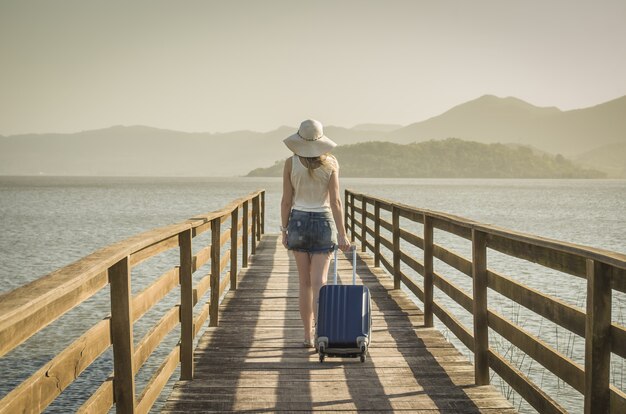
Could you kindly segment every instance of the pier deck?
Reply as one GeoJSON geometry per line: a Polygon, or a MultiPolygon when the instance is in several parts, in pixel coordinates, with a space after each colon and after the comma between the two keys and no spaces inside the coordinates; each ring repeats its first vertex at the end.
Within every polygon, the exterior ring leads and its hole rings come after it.
{"type": "MultiPolygon", "coordinates": [[[[381,269],[375,268],[370,255],[359,253],[357,260],[357,282],[368,286],[371,290],[373,314],[372,342],[366,362],[362,363],[357,359],[328,358],[321,364],[315,350],[302,347],[303,334],[298,309],[298,280],[295,262],[281,245],[277,235],[265,235],[249,267],[242,270],[237,290],[228,292],[220,306],[219,327],[208,328],[194,352],[195,368],[194,381],[178,381],[163,408],[163,413],[216,412],[294,412],[299,411],[334,412],[368,412],[455,413],[514,413],[512,406],[493,386],[474,386],[474,367],[436,329],[423,327],[423,314],[402,290],[393,290],[393,280],[381,269]]],[[[351,267],[347,258],[340,254],[339,272],[342,283],[351,283],[351,267]]]]}

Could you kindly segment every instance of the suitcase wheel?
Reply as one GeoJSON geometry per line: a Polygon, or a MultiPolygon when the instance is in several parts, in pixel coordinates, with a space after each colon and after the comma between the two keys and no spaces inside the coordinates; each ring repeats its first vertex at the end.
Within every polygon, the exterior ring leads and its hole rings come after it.
{"type": "Polygon", "coordinates": [[[323,363],[325,358],[325,355],[324,354],[320,354],[319,357],[320,364],[321,363],[323,363]]]}

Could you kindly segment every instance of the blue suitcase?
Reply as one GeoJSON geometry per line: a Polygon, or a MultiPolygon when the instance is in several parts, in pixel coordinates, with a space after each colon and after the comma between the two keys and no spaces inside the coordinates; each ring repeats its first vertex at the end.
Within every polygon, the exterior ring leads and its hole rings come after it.
{"type": "Polygon", "coordinates": [[[360,357],[361,362],[365,361],[371,337],[371,302],[369,289],[361,285],[356,286],[356,249],[352,247],[353,285],[337,285],[337,249],[334,254],[334,284],[322,286],[320,290],[317,322],[315,340],[315,346],[318,352],[320,362],[323,362],[326,356],[334,357],[338,356],[345,357],[360,357]]]}

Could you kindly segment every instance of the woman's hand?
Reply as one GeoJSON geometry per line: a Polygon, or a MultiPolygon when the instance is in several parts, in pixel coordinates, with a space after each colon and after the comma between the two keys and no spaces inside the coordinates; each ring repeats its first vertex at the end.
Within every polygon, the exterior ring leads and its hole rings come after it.
{"type": "Polygon", "coordinates": [[[350,249],[350,244],[346,235],[347,234],[339,234],[338,237],[338,248],[343,251],[346,252],[350,249]]]}
{"type": "Polygon", "coordinates": [[[282,231],[282,243],[285,248],[288,248],[287,239],[287,233],[286,231],[282,231]]]}

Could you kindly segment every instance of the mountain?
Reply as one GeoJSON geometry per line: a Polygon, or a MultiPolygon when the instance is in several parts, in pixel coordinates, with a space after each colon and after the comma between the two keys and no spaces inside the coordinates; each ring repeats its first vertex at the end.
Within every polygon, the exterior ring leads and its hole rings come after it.
{"type": "MultiPolygon", "coordinates": [[[[252,169],[272,164],[275,160],[288,157],[291,153],[282,143],[283,139],[296,132],[296,128],[284,126],[270,132],[240,131],[221,133],[191,133],[140,126],[116,126],[108,128],[65,134],[31,134],[0,136],[0,175],[88,175],[139,176],[230,176],[245,175],[252,169]]],[[[611,151],[590,152],[601,147],[626,143],[626,96],[589,108],[563,112],[555,107],[539,108],[516,98],[502,98],[486,95],[475,100],[459,105],[436,117],[403,127],[390,124],[360,124],[351,128],[325,126],[325,134],[341,146],[372,141],[388,141],[401,144],[453,137],[484,143],[499,143],[532,148],[539,155],[543,152],[563,154],[571,158],[584,154],[593,163],[588,165],[607,172],[612,176],[622,170],[611,165],[619,162],[611,151]]]]}
{"type": "Polygon", "coordinates": [[[611,144],[603,146],[579,155],[579,156],[574,159],[581,165],[594,169],[606,172],[609,178],[626,178],[626,143],[621,144],[611,144]]]}
{"type": "MultiPolygon", "coordinates": [[[[281,140],[296,132],[296,128],[282,127],[269,132],[239,131],[224,133],[191,133],[140,126],[115,126],[109,128],[86,131],[70,134],[29,134],[0,137],[0,175],[72,175],[147,176],[231,176],[244,175],[252,168],[268,164],[281,157],[287,157],[290,153],[281,140]]],[[[324,132],[339,144],[351,144],[357,142],[381,139],[382,133],[375,131],[362,131],[330,126],[324,132]]]]}
{"type": "Polygon", "coordinates": [[[589,108],[567,111],[562,111],[554,107],[537,107],[514,97],[502,98],[486,95],[475,100],[459,105],[440,115],[391,132],[386,135],[386,140],[399,143],[406,143],[453,137],[485,143],[515,143],[532,146],[544,151],[572,156],[591,150],[599,146],[616,143],[626,143],[626,96],[589,108]]]}
{"type": "MultiPolygon", "coordinates": [[[[502,144],[486,144],[450,138],[445,140],[433,140],[419,143],[401,144],[386,142],[370,142],[336,147],[334,152],[340,164],[340,174],[346,177],[464,178],[601,178],[605,175],[598,171],[582,168],[560,155],[554,156],[546,154],[536,155],[530,147],[512,147],[502,144]]],[[[281,176],[284,160],[268,168],[259,168],[250,172],[248,176],[281,176]]]]}
{"type": "Polygon", "coordinates": [[[402,128],[402,125],[389,124],[362,123],[364,124],[358,124],[351,128],[353,130],[365,131],[382,132],[387,133],[402,128]]]}

